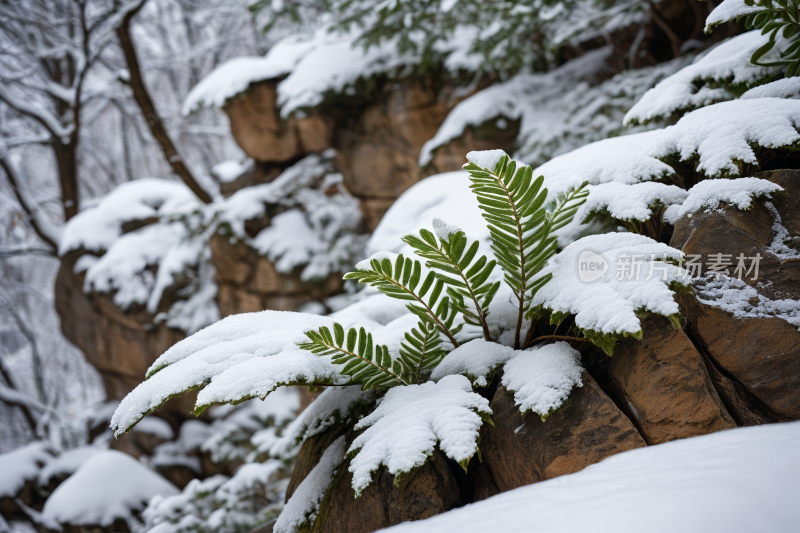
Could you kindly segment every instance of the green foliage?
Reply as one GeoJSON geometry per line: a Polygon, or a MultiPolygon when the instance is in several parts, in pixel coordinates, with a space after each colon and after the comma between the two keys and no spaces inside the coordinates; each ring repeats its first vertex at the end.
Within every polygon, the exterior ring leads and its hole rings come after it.
{"type": "Polygon", "coordinates": [[[512,289],[519,303],[518,317],[515,336],[514,349],[520,349],[520,334],[523,318],[533,296],[551,278],[546,276],[531,284],[531,279],[544,267],[548,259],[554,255],[557,249],[557,237],[551,234],[570,222],[589,194],[585,189],[587,182],[567,193],[559,194],[547,210],[544,205],[548,194],[547,189],[542,188],[544,177],[540,176],[534,180],[531,167],[524,165],[517,168],[517,163],[505,155],[498,162],[495,169],[482,168],[471,162],[463,166],[470,174],[471,188],[477,196],[492,239],[492,249],[504,273],[504,280],[512,289]]]}
{"type": "Polygon", "coordinates": [[[444,357],[446,353],[441,347],[442,340],[438,330],[434,323],[420,321],[409,333],[405,333],[405,338],[400,347],[400,357],[406,367],[411,368],[411,382],[416,383],[423,382],[444,357]]]}
{"type": "Polygon", "coordinates": [[[371,259],[369,270],[356,270],[345,275],[343,279],[353,279],[361,283],[369,284],[392,298],[414,302],[406,305],[408,309],[426,323],[433,323],[450,341],[455,347],[460,346],[454,336],[462,327],[453,328],[453,323],[458,311],[450,303],[450,297],[445,289],[445,280],[438,278],[432,270],[422,280],[422,267],[419,260],[412,260],[399,254],[393,264],[387,257],[381,260],[371,259]]]}
{"type": "Polygon", "coordinates": [[[488,280],[496,264],[496,260],[487,260],[486,256],[481,256],[475,260],[479,245],[478,241],[474,241],[468,247],[468,240],[462,231],[458,231],[444,239],[437,239],[430,231],[423,229],[419,235],[407,235],[402,240],[413,247],[417,255],[427,259],[426,267],[438,271],[435,278],[447,284],[446,290],[451,299],[450,303],[453,308],[462,314],[466,323],[482,327],[486,341],[491,340],[486,318],[489,306],[500,285],[500,281],[491,284],[488,280]],[[475,308],[467,305],[465,300],[471,301],[475,308]]]}
{"type": "Polygon", "coordinates": [[[769,42],[755,51],[751,59],[751,63],[762,66],[785,66],[785,77],[791,77],[799,75],[800,63],[800,13],[797,0],[761,0],[758,4],[753,0],[745,0],[745,4],[749,6],[757,5],[765,7],[760,11],[746,15],[744,24],[747,29],[762,29],[762,35],[769,34],[769,42]],[[780,53],[781,61],[759,62],[761,58],[775,46],[777,36],[780,32],[789,42],[789,46],[780,53]]]}
{"type": "MultiPolygon", "coordinates": [[[[761,30],[762,35],[770,34],[768,42],[753,53],[750,63],[761,66],[779,66],[784,67],[784,77],[792,77],[800,75],[800,9],[798,0],[744,0],[744,4],[750,8],[754,7],[761,8],[744,14],[733,13],[728,20],[735,18],[749,30],[761,30]],[[776,46],[779,34],[788,42],[779,53],[780,60],[762,61],[760,60],[776,46]]],[[[705,33],[710,33],[723,19],[708,25],[705,33]]]]}
{"type": "Polygon", "coordinates": [[[398,385],[409,385],[416,379],[412,379],[414,369],[408,366],[403,358],[392,360],[387,346],[374,345],[372,334],[366,332],[363,327],[358,330],[351,328],[346,332],[340,324],[334,323],[333,335],[329,328],[323,326],[316,331],[312,330],[305,333],[311,341],[298,344],[300,348],[308,350],[317,355],[332,355],[332,363],[345,365],[340,372],[350,377],[353,384],[361,384],[363,390],[376,387],[390,387],[398,385]]]}

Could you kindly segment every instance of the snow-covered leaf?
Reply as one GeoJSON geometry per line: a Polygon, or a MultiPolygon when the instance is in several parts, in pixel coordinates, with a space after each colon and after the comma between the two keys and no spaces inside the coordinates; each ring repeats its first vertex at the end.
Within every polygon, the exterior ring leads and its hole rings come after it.
{"type": "Polygon", "coordinates": [[[464,466],[477,451],[478,432],[484,421],[490,420],[491,411],[488,400],[473,392],[469,380],[461,375],[443,377],[438,383],[430,382],[390,389],[378,407],[355,426],[355,430],[366,429],[354,441],[347,452],[352,458],[349,470],[353,475],[353,488],[358,496],[369,485],[375,472],[384,464],[397,481],[399,477],[422,465],[433,452],[437,444],[443,453],[464,466]]]}
{"type": "Polygon", "coordinates": [[[751,55],[768,41],[768,37],[763,35],[758,31],[751,31],[727,40],[700,57],[693,63],[667,78],[651,89],[629,110],[624,119],[625,123],[643,123],[660,118],[668,118],[674,113],[686,111],[733,99],[742,92],[742,88],[751,88],[767,80],[781,71],[781,67],[767,67],[755,65],[750,62],[751,55]]]}
{"type": "Polygon", "coordinates": [[[195,409],[200,412],[214,403],[227,402],[237,403],[252,398],[264,398],[279,386],[299,384],[342,384],[346,382],[327,357],[319,357],[298,348],[295,343],[305,340],[304,332],[323,326],[332,326],[332,320],[316,315],[271,311],[230,316],[175,344],[154,362],[147,374],[148,379],[142,383],[121,402],[111,421],[111,426],[117,435],[128,431],[146,414],[155,410],[168,399],[191,389],[201,388],[195,409]]]}
{"type": "Polygon", "coordinates": [[[531,411],[538,414],[544,420],[551,413],[560,407],[567,400],[573,387],[583,387],[580,353],[565,342],[557,342],[519,352],[505,364],[501,384],[514,393],[515,404],[519,407],[521,412],[531,411]]]}
{"type": "Polygon", "coordinates": [[[431,376],[431,380],[438,381],[447,375],[461,374],[470,379],[474,386],[483,387],[488,386],[492,373],[518,353],[512,348],[493,342],[488,342],[483,339],[476,339],[462,345],[448,353],[442,361],[434,370],[431,376]]]}
{"type": "Polygon", "coordinates": [[[645,182],[629,185],[617,182],[611,182],[588,187],[589,197],[583,208],[584,215],[583,222],[585,223],[598,214],[606,214],[620,221],[638,221],[645,222],[649,220],[653,214],[653,210],[658,207],[666,207],[676,204],[681,204],[688,195],[687,191],[676,186],[655,182],[645,182]]]}
{"type": "Polygon", "coordinates": [[[531,304],[533,317],[540,317],[546,310],[557,323],[566,315],[575,315],[575,324],[594,344],[610,354],[618,338],[629,336],[640,339],[642,334],[639,314],[652,313],[668,317],[676,324],[680,315],[673,290],[688,285],[691,277],[672,263],[683,259],[682,252],[644,236],[626,233],[611,233],[585,237],[571,244],[550,260],[549,264],[541,271],[540,276],[552,274],[552,280],[536,293],[531,304]],[[583,282],[580,275],[589,273],[588,263],[596,266],[592,271],[594,280],[583,282]]]}

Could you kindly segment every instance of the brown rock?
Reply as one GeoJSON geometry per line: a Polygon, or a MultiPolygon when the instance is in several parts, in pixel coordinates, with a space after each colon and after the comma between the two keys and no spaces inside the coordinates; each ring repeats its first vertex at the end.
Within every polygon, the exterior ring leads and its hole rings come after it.
{"type": "Polygon", "coordinates": [[[399,487],[394,484],[394,477],[384,468],[374,474],[373,481],[356,500],[352,486],[352,474],[348,471],[349,459],[340,467],[320,507],[319,518],[312,531],[326,533],[367,533],[406,521],[425,519],[459,506],[459,489],[441,453],[436,450],[425,464],[403,478],[399,487]]]}
{"type": "Polygon", "coordinates": [[[683,296],[681,301],[688,323],[687,329],[718,366],[740,383],[771,411],[778,420],[800,420],[800,334],[794,326],[779,318],[735,318],[732,313],[702,303],[692,296],[683,296]]]}
{"type": "Polygon", "coordinates": [[[500,385],[491,403],[495,427],[485,427],[481,446],[485,463],[498,490],[502,492],[539,481],[578,471],[611,455],[646,445],[630,420],[622,413],[585,370],[582,376],[584,386],[573,390],[567,402],[543,422],[537,414],[529,412],[522,414],[515,404],[513,394],[500,385]]]}
{"type": "Polygon", "coordinates": [[[230,100],[223,108],[230,120],[231,132],[237,143],[248,156],[258,161],[271,162],[284,162],[303,155],[296,128],[290,123],[281,119],[277,101],[277,81],[264,81],[252,85],[249,91],[241,94],[230,100]]]}
{"type": "Polygon", "coordinates": [[[257,260],[257,253],[239,240],[232,244],[229,236],[217,234],[210,239],[209,244],[212,254],[212,262],[216,271],[216,278],[219,283],[230,282],[236,284],[242,284],[246,282],[250,275],[257,260]]]}
{"type": "MultiPolygon", "coordinates": [[[[748,212],[730,206],[721,206],[717,209],[695,213],[691,216],[684,216],[676,222],[670,246],[681,250],[688,255],[702,255],[703,273],[706,273],[711,254],[727,254],[733,266],[727,268],[727,274],[733,277],[739,254],[749,257],[761,256],[758,278],[753,279],[754,271],[741,279],[769,299],[800,299],[800,259],[782,259],[773,253],[769,248],[775,235],[772,229],[774,216],[762,202],[756,202],[748,212]]],[[[790,216],[790,209],[786,209],[782,199],[775,199],[779,213],[783,210],[790,225],[794,226],[799,215],[790,216]]],[[[800,194],[800,179],[784,184],[791,195],[800,194]],[[796,184],[796,190],[790,190],[791,184],[796,184]]],[[[748,259],[744,265],[751,266],[748,259]]]]}
{"type": "Polygon", "coordinates": [[[282,288],[282,282],[281,277],[271,262],[265,258],[260,258],[258,261],[254,278],[254,287],[256,291],[263,293],[279,292],[282,288]]]}
{"type": "Polygon", "coordinates": [[[123,452],[137,459],[144,455],[152,455],[155,447],[166,441],[166,439],[150,434],[135,430],[124,434],[110,440],[109,448],[123,452]]]}
{"type": "Polygon", "coordinates": [[[223,318],[235,314],[260,311],[266,309],[262,303],[261,299],[257,294],[253,294],[228,284],[220,284],[218,290],[217,299],[220,315],[223,318]]]}
{"type": "Polygon", "coordinates": [[[466,154],[471,151],[478,150],[502,149],[509,153],[513,153],[519,129],[520,121],[508,121],[507,127],[502,129],[497,127],[498,122],[494,121],[477,127],[473,126],[467,127],[461,136],[436,149],[433,159],[425,168],[425,173],[430,174],[460,170],[466,162],[466,154]]]}
{"type": "Polygon", "coordinates": [[[329,431],[311,437],[304,441],[298,454],[286,492],[285,500],[288,501],[298,486],[318,463],[322,455],[329,445],[334,442],[337,438],[346,432],[347,427],[340,425],[329,431]]]}
{"type": "Polygon", "coordinates": [[[486,499],[500,492],[492,480],[491,476],[485,463],[479,465],[475,472],[474,485],[474,490],[472,499],[472,503],[486,499]]]}
{"type": "Polygon", "coordinates": [[[779,185],[785,189],[786,195],[776,197],[772,202],[776,208],[781,218],[781,224],[788,230],[791,235],[795,237],[794,244],[788,243],[791,248],[800,249],[800,242],[796,239],[800,234],[800,170],[796,169],[784,169],[780,170],[767,171],[755,173],[756,177],[769,180],[779,185]]]}
{"type": "Polygon", "coordinates": [[[657,444],[677,439],[707,434],[721,430],[737,427],[722,403],[709,377],[701,356],[683,331],[673,329],[666,317],[651,315],[642,320],[643,340],[639,341],[632,338],[624,338],[615,349],[614,354],[608,361],[609,374],[623,393],[625,402],[629,405],[648,444],[657,444]]]}
{"type": "Polygon", "coordinates": [[[377,226],[384,215],[395,201],[394,199],[363,199],[360,204],[361,204],[362,215],[367,229],[369,232],[374,231],[377,226]]]}

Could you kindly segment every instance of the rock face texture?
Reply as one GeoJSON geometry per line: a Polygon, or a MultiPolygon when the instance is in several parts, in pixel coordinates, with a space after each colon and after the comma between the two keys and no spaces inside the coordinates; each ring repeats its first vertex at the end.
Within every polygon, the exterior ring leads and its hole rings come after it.
{"type": "Polygon", "coordinates": [[[567,402],[543,422],[537,414],[529,412],[522,415],[515,404],[513,394],[500,386],[490,404],[495,427],[485,427],[481,444],[484,460],[495,486],[502,492],[532,483],[575,472],[614,454],[646,445],[631,421],[623,414],[585,370],[582,377],[583,387],[573,389],[567,402]]]}
{"type": "MultiPolygon", "coordinates": [[[[718,294],[699,287],[698,298],[684,295],[680,303],[688,321],[687,332],[705,354],[719,375],[718,388],[720,395],[743,425],[750,425],[765,420],[792,420],[800,418],[800,334],[795,326],[780,318],[757,315],[772,300],[800,300],[800,205],[800,170],[777,170],[756,174],[782,186],[788,195],[775,197],[769,203],[755,202],[751,210],[743,211],[727,206],[682,218],[677,222],[670,245],[690,254],[702,255],[704,263],[709,255],[721,253],[732,257],[734,266],[739,253],[749,257],[760,256],[758,277],[754,272],[741,278],[752,290],[746,295],[740,291],[742,301],[732,303],[739,311],[735,313],[721,301],[717,304],[718,294]]],[[[728,275],[735,277],[733,268],[728,268],[728,275]]]]}
{"type": "MultiPolygon", "coordinates": [[[[121,399],[143,380],[147,369],[162,352],[185,337],[184,333],[161,325],[153,326],[153,317],[142,309],[125,312],[116,306],[108,295],[94,293],[89,295],[83,292],[84,273],[73,274],[74,264],[80,254],[76,253],[63,258],[56,282],[55,299],[63,334],[84,353],[88,362],[100,372],[108,399],[121,399]]],[[[191,408],[188,403],[179,405],[172,399],[171,404],[177,410],[187,414],[191,408]]]]}
{"type": "Polygon", "coordinates": [[[234,98],[223,107],[230,120],[232,134],[237,143],[247,155],[258,161],[277,163],[286,162],[306,154],[325,150],[331,146],[332,122],[328,118],[313,114],[300,119],[294,117],[285,121],[281,119],[277,104],[276,81],[265,81],[253,85],[250,90],[234,98]]]}
{"type": "Polygon", "coordinates": [[[672,440],[702,435],[725,429],[738,427],[726,410],[711,381],[701,356],[683,330],[674,330],[666,318],[659,316],[650,316],[642,321],[644,337],[640,342],[629,337],[621,341],[608,361],[609,374],[617,384],[648,444],[658,444],[672,440]]]}
{"type": "Polygon", "coordinates": [[[348,471],[349,459],[341,466],[321,504],[318,519],[313,530],[325,533],[367,533],[406,521],[425,519],[459,506],[459,488],[441,453],[436,451],[425,464],[403,478],[399,486],[395,485],[394,478],[384,467],[375,474],[372,482],[356,500],[352,486],[352,474],[348,471]]]}
{"type": "Polygon", "coordinates": [[[342,101],[321,106],[302,118],[293,115],[285,120],[280,118],[276,89],[277,81],[267,80],[253,85],[250,90],[233,98],[223,109],[229,117],[234,138],[246,154],[263,166],[247,179],[256,183],[274,178],[264,164],[286,164],[310,153],[319,153],[329,148],[336,148],[335,165],[342,174],[346,189],[360,200],[362,212],[368,231],[373,230],[395,199],[407,189],[426,175],[460,169],[465,161],[465,154],[472,150],[502,148],[512,151],[518,126],[514,124],[504,129],[491,126],[470,129],[462,136],[437,151],[433,160],[424,169],[420,169],[418,159],[423,144],[433,137],[451,109],[467,95],[457,95],[453,86],[436,87],[419,81],[383,84],[374,89],[368,97],[340,97],[342,101]]]}
{"type": "Polygon", "coordinates": [[[267,258],[259,256],[256,251],[239,241],[233,245],[225,235],[215,235],[210,242],[212,261],[216,270],[216,279],[218,286],[217,302],[222,317],[245,312],[253,312],[268,309],[287,311],[295,311],[305,302],[322,300],[329,296],[342,292],[342,283],[341,274],[332,274],[323,282],[305,282],[300,279],[299,272],[288,274],[279,273],[267,258]]]}

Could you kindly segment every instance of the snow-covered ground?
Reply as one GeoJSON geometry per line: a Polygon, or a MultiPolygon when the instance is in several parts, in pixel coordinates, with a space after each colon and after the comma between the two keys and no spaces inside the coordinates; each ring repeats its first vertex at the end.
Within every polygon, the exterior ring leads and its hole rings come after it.
{"type": "Polygon", "coordinates": [[[611,457],[580,472],[523,487],[426,520],[401,524],[388,530],[399,533],[426,533],[545,532],[684,533],[703,532],[747,533],[760,532],[779,533],[800,531],[800,508],[797,503],[800,486],[800,421],[782,424],[736,429],[629,451],[611,457]]]}

